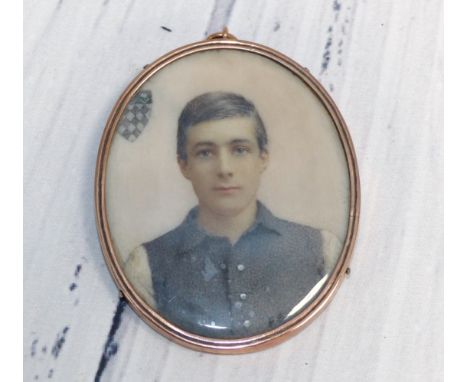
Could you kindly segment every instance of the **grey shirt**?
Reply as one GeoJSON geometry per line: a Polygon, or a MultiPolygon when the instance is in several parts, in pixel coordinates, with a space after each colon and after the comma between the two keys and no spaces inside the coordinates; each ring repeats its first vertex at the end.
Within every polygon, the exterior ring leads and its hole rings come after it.
{"type": "Polygon", "coordinates": [[[143,245],[146,253],[154,292],[153,296],[157,311],[166,319],[183,329],[196,334],[214,338],[232,338],[249,336],[261,333],[279,326],[320,280],[325,275],[321,231],[316,229],[277,218],[265,206],[258,202],[255,222],[233,246],[226,237],[211,236],[197,224],[197,208],[192,209],[181,225],[164,235],[143,245]]]}

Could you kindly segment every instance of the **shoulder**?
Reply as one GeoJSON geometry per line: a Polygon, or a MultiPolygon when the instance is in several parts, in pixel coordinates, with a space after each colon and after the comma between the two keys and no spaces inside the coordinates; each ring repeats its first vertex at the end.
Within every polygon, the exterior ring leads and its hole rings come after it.
{"type": "Polygon", "coordinates": [[[292,238],[296,238],[300,242],[304,242],[304,239],[316,237],[317,240],[320,240],[320,231],[309,226],[289,221],[276,216],[262,203],[258,201],[257,221],[262,225],[270,230],[274,231],[283,237],[291,239],[292,238]]]}
{"type": "Polygon", "coordinates": [[[327,272],[331,272],[336,264],[339,256],[342,250],[343,244],[333,233],[327,230],[321,230],[322,246],[322,250],[325,262],[325,267],[327,272]]]}
{"type": "Polygon", "coordinates": [[[287,245],[299,246],[304,249],[304,253],[309,253],[311,251],[317,254],[322,260],[325,272],[327,273],[332,271],[337,261],[342,249],[342,242],[330,231],[292,222],[275,217],[275,226],[284,238],[289,244],[287,245]]]}
{"type": "Polygon", "coordinates": [[[132,270],[140,269],[144,268],[145,265],[147,265],[147,253],[145,248],[142,244],[132,251],[128,257],[127,261],[125,263],[125,269],[132,270]]]}
{"type": "Polygon", "coordinates": [[[299,239],[300,240],[304,240],[309,243],[314,243],[322,248],[324,255],[329,253],[330,251],[335,252],[341,249],[342,243],[333,233],[327,230],[317,228],[302,224],[292,222],[279,218],[275,218],[275,224],[281,234],[299,239]]]}
{"type": "Polygon", "coordinates": [[[142,245],[134,249],[130,254],[124,266],[125,274],[132,285],[144,300],[152,306],[154,303],[153,290],[151,278],[151,271],[149,265],[147,251],[142,245]]]}
{"type": "Polygon", "coordinates": [[[319,267],[323,264],[322,251],[322,239],[320,230],[307,225],[297,223],[275,217],[269,224],[269,228],[273,229],[277,234],[272,244],[281,249],[280,252],[289,254],[290,259],[294,258],[298,263],[308,263],[312,261],[319,267]]]}
{"type": "Polygon", "coordinates": [[[182,225],[180,225],[172,230],[152,240],[142,244],[142,245],[150,254],[155,251],[171,252],[176,250],[181,242],[184,236],[184,229],[182,225]]]}
{"type": "Polygon", "coordinates": [[[304,241],[313,241],[319,244],[321,240],[321,230],[305,225],[288,221],[283,219],[275,218],[275,227],[277,228],[278,232],[285,236],[299,240],[304,241]]]}
{"type": "Polygon", "coordinates": [[[320,230],[320,231],[324,244],[329,245],[339,245],[342,243],[341,242],[337,237],[336,235],[329,231],[324,229],[320,230]]]}

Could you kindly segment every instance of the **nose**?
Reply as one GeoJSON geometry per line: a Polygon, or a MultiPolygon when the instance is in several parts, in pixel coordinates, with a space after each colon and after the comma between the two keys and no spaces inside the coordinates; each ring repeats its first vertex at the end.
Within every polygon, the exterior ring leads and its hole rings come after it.
{"type": "Polygon", "coordinates": [[[230,159],[229,153],[222,151],[219,153],[218,162],[218,177],[223,178],[229,178],[233,176],[233,171],[231,157],[230,159]]]}

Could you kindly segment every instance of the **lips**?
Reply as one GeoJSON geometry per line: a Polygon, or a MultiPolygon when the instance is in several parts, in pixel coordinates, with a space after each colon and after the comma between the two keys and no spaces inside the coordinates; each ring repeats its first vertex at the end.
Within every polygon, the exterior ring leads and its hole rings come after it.
{"type": "Polygon", "coordinates": [[[214,191],[221,193],[227,193],[225,194],[233,193],[240,190],[242,188],[238,186],[216,186],[218,187],[214,187],[214,191]]]}

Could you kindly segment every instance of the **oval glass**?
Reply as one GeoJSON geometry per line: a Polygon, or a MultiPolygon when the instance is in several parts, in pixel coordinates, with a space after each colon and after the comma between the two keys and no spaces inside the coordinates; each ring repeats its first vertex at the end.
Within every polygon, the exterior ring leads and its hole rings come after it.
{"type": "Polygon", "coordinates": [[[304,68],[285,56],[265,46],[221,36],[175,50],[150,65],[132,82],[118,101],[110,116],[101,141],[96,170],[96,202],[98,231],[106,262],[118,287],[134,310],[152,327],[173,340],[198,350],[220,353],[250,352],[282,340],[308,323],[329,301],[343,277],[348,265],[357,230],[359,203],[359,185],[356,158],[347,128],[335,104],[319,83],[304,68]]]}

